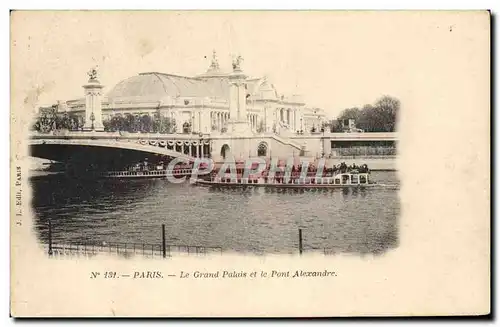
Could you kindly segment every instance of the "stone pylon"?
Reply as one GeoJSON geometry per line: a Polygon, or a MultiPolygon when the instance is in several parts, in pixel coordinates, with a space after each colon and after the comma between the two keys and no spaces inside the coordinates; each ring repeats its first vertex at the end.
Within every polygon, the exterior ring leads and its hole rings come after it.
{"type": "Polygon", "coordinates": [[[97,71],[93,68],[88,74],[90,77],[87,84],[83,85],[85,97],[85,119],[84,130],[91,131],[91,130],[98,131],[103,131],[104,129],[102,118],[102,90],[104,86],[100,84],[99,80],[97,78],[97,71]]]}
{"type": "Polygon", "coordinates": [[[233,72],[229,75],[230,89],[230,105],[229,103],[230,111],[230,117],[228,123],[228,133],[234,134],[236,136],[244,136],[253,135],[250,124],[247,119],[247,110],[246,106],[247,90],[247,83],[246,81],[247,77],[240,68],[241,57],[238,57],[233,63],[233,72]]]}

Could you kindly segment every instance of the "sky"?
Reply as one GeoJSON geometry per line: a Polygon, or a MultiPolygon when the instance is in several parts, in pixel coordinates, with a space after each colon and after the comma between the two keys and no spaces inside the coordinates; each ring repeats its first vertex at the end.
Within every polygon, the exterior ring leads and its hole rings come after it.
{"type": "Polygon", "coordinates": [[[20,72],[20,76],[13,76],[13,89],[28,89],[35,105],[46,105],[83,96],[82,86],[88,79],[86,73],[93,65],[98,65],[100,79],[108,91],[119,81],[142,72],[152,71],[190,76],[202,73],[209,67],[212,51],[216,50],[222,69],[230,70],[232,57],[238,55],[243,57],[242,69],[251,77],[267,76],[281,95],[301,94],[308,106],[321,107],[330,118],[338,115],[343,109],[373,103],[384,94],[402,99],[411,94],[416,76],[421,82],[423,74],[433,71],[425,63],[439,48],[443,37],[449,37],[450,29],[462,27],[454,25],[454,15],[447,14],[442,20],[438,13],[427,15],[423,21],[419,13],[383,12],[273,11],[261,12],[257,11],[237,12],[232,11],[190,12],[149,11],[143,12],[120,11],[106,12],[41,12],[12,14],[12,47],[18,47],[12,69],[20,72]]]}

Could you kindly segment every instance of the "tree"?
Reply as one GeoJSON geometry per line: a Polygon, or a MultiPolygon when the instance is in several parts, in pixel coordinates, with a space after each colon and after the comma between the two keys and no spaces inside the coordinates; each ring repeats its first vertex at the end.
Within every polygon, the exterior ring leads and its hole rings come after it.
{"type": "Polygon", "coordinates": [[[327,125],[332,133],[342,132],[341,125],[339,119],[333,119],[329,121],[327,125]]]}
{"type": "Polygon", "coordinates": [[[325,122],[321,122],[321,129],[320,127],[321,132],[324,132],[328,130],[331,130],[331,127],[332,121],[323,121],[325,122]]]}
{"type": "Polygon", "coordinates": [[[355,107],[351,108],[348,108],[343,110],[339,116],[338,119],[352,119],[357,120],[359,119],[361,114],[361,110],[359,108],[355,107]]]}
{"type": "Polygon", "coordinates": [[[386,131],[391,132],[395,131],[397,118],[400,109],[400,105],[401,105],[399,100],[393,97],[385,95],[376,101],[375,106],[376,109],[381,118],[383,126],[383,130],[386,131]]]}
{"type": "Polygon", "coordinates": [[[57,104],[49,108],[44,108],[40,110],[40,113],[33,125],[32,128],[38,131],[46,133],[58,129],[65,128],[69,128],[70,124],[70,120],[68,114],[66,113],[63,115],[57,113],[57,104]]]}
{"type": "Polygon", "coordinates": [[[103,122],[104,131],[109,132],[107,131],[112,131],[111,124],[111,120],[109,119],[105,119],[107,120],[103,120],[102,124],[103,122]]]}
{"type": "Polygon", "coordinates": [[[71,129],[71,121],[69,116],[67,112],[62,113],[64,114],[55,114],[56,124],[58,129],[71,129]]]}
{"type": "Polygon", "coordinates": [[[153,116],[153,118],[151,124],[152,124],[151,128],[153,132],[165,134],[163,133],[174,133],[176,128],[176,126],[175,119],[166,116],[162,116],[160,110],[158,109],[153,116]]]}
{"type": "Polygon", "coordinates": [[[162,133],[172,133],[174,132],[176,127],[175,124],[175,119],[168,117],[161,117],[159,120],[159,132],[162,133]]]}
{"type": "Polygon", "coordinates": [[[143,133],[148,133],[152,131],[153,123],[153,122],[150,116],[146,114],[144,114],[139,120],[139,130],[143,133]]]}
{"type": "Polygon", "coordinates": [[[374,112],[374,107],[370,104],[368,104],[364,106],[360,112],[360,115],[358,119],[357,121],[356,119],[356,126],[361,129],[367,132],[373,132],[378,131],[378,118],[376,114],[374,112]]]}
{"type": "Polygon", "coordinates": [[[70,125],[70,129],[73,130],[79,130],[82,126],[83,128],[83,117],[73,113],[69,113],[70,125]]]}
{"type": "Polygon", "coordinates": [[[125,131],[132,132],[132,133],[135,132],[139,131],[139,117],[128,113],[126,115],[125,113],[124,129],[125,131]]]}
{"type": "Polygon", "coordinates": [[[354,108],[350,108],[344,109],[338,117],[336,122],[332,122],[331,129],[332,132],[343,132],[345,128],[343,122],[347,120],[353,119],[356,122],[360,122],[358,121],[362,120],[363,111],[356,107],[352,107],[354,108]]]}
{"type": "Polygon", "coordinates": [[[163,119],[162,126],[163,130],[164,128],[165,133],[176,133],[177,129],[177,126],[176,121],[174,118],[164,117],[163,119]]]}
{"type": "Polygon", "coordinates": [[[41,124],[39,119],[36,119],[31,127],[31,130],[34,131],[41,131],[41,124]]]}
{"type": "Polygon", "coordinates": [[[368,104],[364,105],[362,109],[354,108],[349,108],[342,111],[338,118],[338,123],[331,126],[332,132],[342,132],[342,120],[349,119],[355,119],[356,127],[368,132],[394,132],[396,127],[396,121],[400,106],[400,102],[398,99],[388,96],[384,96],[376,101],[374,105],[368,104]]]}
{"type": "Polygon", "coordinates": [[[191,133],[191,123],[189,122],[185,122],[183,125],[183,132],[184,134],[188,134],[191,133]]]}
{"type": "Polygon", "coordinates": [[[162,120],[163,118],[159,109],[157,109],[153,116],[152,127],[153,132],[157,133],[161,133],[162,125],[162,120]]]}
{"type": "Polygon", "coordinates": [[[118,115],[113,116],[110,121],[110,130],[113,131],[123,131],[128,130],[127,127],[127,125],[126,118],[120,115],[120,114],[116,114],[118,115]]]}

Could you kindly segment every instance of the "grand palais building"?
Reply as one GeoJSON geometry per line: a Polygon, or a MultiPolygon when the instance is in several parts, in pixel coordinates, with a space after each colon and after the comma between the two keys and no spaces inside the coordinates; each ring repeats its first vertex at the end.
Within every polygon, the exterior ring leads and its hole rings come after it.
{"type": "MultiPolygon", "coordinates": [[[[102,95],[102,121],[108,120],[117,115],[133,114],[142,116],[146,114],[152,116],[158,112],[162,115],[174,119],[178,127],[187,124],[191,125],[191,132],[216,135],[225,132],[230,116],[230,73],[221,70],[214,50],[211,63],[206,72],[197,76],[191,77],[155,72],[147,72],[127,78],[116,85],[107,93],[102,95]]],[[[307,135],[314,127],[317,131],[325,118],[323,109],[307,107],[300,96],[294,95],[287,96],[280,94],[271,82],[265,77],[259,78],[246,78],[245,84],[246,94],[246,117],[252,131],[256,133],[296,134],[301,131],[307,135]]],[[[82,98],[59,103],[59,111],[68,111],[83,116],[85,115],[86,99],[82,98]]],[[[177,133],[181,133],[181,129],[177,129],[177,133]]]]}

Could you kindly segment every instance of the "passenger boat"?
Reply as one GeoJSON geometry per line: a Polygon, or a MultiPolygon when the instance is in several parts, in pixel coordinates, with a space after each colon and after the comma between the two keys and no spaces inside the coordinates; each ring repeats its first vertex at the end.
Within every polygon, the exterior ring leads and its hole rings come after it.
{"type": "Polygon", "coordinates": [[[238,177],[236,178],[215,176],[208,180],[199,179],[194,183],[201,186],[216,187],[224,187],[233,188],[237,187],[246,188],[261,187],[287,189],[324,189],[347,188],[359,188],[372,187],[379,184],[370,180],[369,173],[346,172],[327,177],[319,177],[312,175],[306,176],[305,178],[298,175],[293,175],[288,178],[281,176],[272,177],[254,176],[250,176],[250,178],[244,178],[238,177]]]}
{"type": "Polygon", "coordinates": [[[129,170],[123,171],[108,171],[100,173],[98,177],[105,178],[129,179],[152,178],[166,178],[171,176],[178,177],[190,176],[192,172],[192,169],[175,169],[173,170],[153,170],[133,171],[129,170]]]}
{"type": "MultiPolygon", "coordinates": [[[[176,165],[172,168],[167,166],[162,162],[160,162],[156,165],[152,165],[146,166],[138,164],[129,168],[128,170],[112,171],[108,171],[100,172],[98,176],[102,178],[134,179],[147,178],[164,178],[173,177],[177,178],[182,177],[187,177],[191,175],[193,171],[192,165],[188,164],[184,164],[176,165]]],[[[202,169],[207,167],[201,164],[200,166],[201,170],[198,170],[197,174],[200,175],[208,174],[202,169]]]]}

